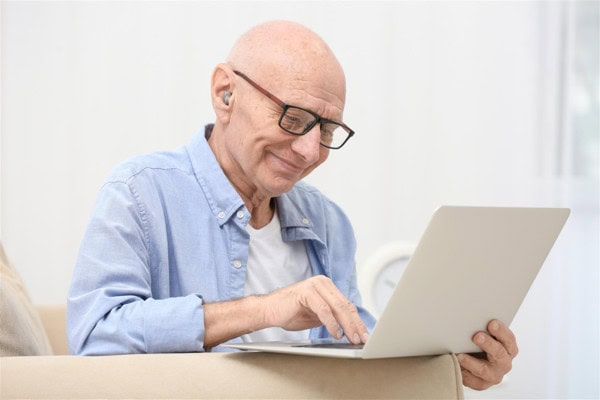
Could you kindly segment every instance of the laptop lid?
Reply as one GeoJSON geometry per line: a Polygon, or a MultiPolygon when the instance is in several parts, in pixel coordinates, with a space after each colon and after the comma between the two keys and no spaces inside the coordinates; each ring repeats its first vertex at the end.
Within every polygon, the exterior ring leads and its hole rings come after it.
{"type": "Polygon", "coordinates": [[[442,206],[434,213],[393,293],[363,349],[328,348],[324,346],[311,347],[305,342],[300,343],[288,342],[231,344],[226,346],[240,349],[353,358],[377,358],[471,352],[481,351],[470,341],[474,333],[485,329],[490,319],[498,319],[509,326],[568,217],[571,210],[563,208],[484,207],[442,206]]]}

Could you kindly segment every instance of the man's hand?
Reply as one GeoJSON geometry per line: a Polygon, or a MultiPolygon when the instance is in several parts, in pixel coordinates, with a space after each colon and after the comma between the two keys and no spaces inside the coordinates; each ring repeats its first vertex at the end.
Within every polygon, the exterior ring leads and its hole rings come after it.
{"type": "Polygon", "coordinates": [[[277,326],[287,330],[301,330],[323,325],[334,338],[341,339],[344,334],[351,343],[357,344],[366,342],[369,332],[360,318],[356,307],[338,290],[330,279],[324,276],[317,276],[277,290],[266,296],[265,320],[268,326],[277,326]]]}
{"type": "Polygon", "coordinates": [[[494,320],[489,323],[487,328],[490,333],[482,332],[476,333],[473,337],[473,342],[478,346],[486,353],[484,359],[480,359],[466,354],[461,354],[457,355],[461,368],[463,383],[466,386],[476,390],[483,390],[501,382],[505,374],[511,370],[512,366],[512,361],[518,353],[518,349],[515,336],[512,331],[499,321],[494,320]]]}
{"type": "Polygon", "coordinates": [[[302,330],[323,325],[334,338],[341,339],[344,333],[350,342],[357,344],[366,342],[369,332],[360,318],[356,307],[338,290],[330,279],[324,276],[317,276],[277,290],[269,294],[260,296],[250,296],[235,300],[215,303],[204,304],[204,320],[205,324],[204,347],[209,349],[235,337],[262,329],[276,326],[289,330],[302,330]]]}

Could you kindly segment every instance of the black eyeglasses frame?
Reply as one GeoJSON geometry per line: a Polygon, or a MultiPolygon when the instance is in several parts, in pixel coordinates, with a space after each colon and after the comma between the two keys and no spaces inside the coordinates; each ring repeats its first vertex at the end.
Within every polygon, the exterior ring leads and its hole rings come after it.
{"type": "Polygon", "coordinates": [[[298,136],[306,135],[317,123],[322,125],[326,123],[337,125],[343,129],[348,134],[344,141],[339,146],[331,146],[320,142],[321,146],[331,149],[339,149],[356,133],[344,123],[323,118],[312,111],[300,107],[287,104],[251,79],[247,75],[237,70],[232,71],[245,80],[252,86],[275,103],[282,108],[282,112],[279,118],[278,123],[279,127],[288,133],[298,136]],[[308,113],[315,118],[313,122],[304,128],[303,133],[295,132],[285,128],[282,124],[282,121],[288,109],[297,109],[308,113]]]}

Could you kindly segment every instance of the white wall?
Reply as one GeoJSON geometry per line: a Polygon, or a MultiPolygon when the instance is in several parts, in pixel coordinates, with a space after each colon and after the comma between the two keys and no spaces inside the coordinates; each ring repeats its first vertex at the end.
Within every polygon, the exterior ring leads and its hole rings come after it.
{"type": "Polygon", "coordinates": [[[131,155],[183,145],[202,124],[213,119],[207,90],[212,66],[223,60],[236,37],[255,23],[276,18],[297,20],[316,30],[329,42],[347,71],[348,91],[345,119],[358,133],[342,151],[337,152],[308,179],[341,204],[353,220],[359,244],[359,264],[386,241],[417,240],[432,210],[441,204],[572,206],[573,215],[513,323],[522,351],[508,380],[498,388],[484,393],[466,393],[470,397],[598,397],[598,179],[572,179],[563,173],[555,155],[562,144],[556,119],[560,100],[554,83],[560,73],[553,67],[560,42],[556,21],[557,3],[533,2],[37,2],[2,1],[2,110],[0,153],[0,230],[5,248],[23,276],[35,302],[64,302],[76,253],[97,189],[112,166],[131,155]]]}

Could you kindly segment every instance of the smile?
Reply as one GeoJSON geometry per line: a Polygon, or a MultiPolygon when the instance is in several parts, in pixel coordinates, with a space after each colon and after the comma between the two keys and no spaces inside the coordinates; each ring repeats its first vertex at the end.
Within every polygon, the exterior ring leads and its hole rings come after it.
{"type": "Polygon", "coordinates": [[[275,162],[277,165],[278,169],[281,169],[285,171],[289,174],[298,175],[302,174],[305,169],[305,167],[301,167],[273,153],[271,153],[275,162]]]}

